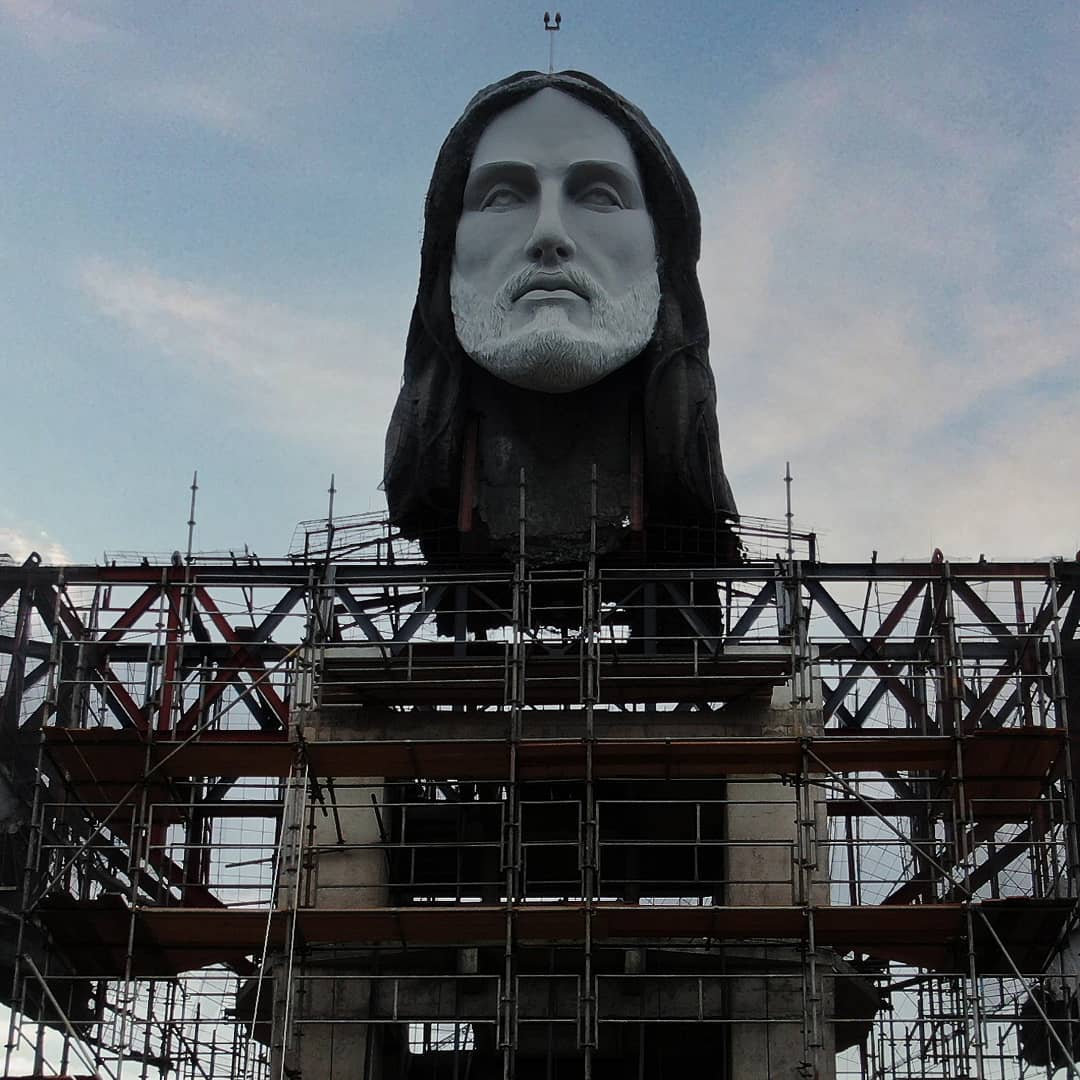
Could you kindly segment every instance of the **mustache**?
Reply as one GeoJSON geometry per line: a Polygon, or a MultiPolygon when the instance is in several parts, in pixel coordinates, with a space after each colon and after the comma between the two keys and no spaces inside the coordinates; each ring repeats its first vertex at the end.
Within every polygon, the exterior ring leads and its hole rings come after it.
{"type": "Polygon", "coordinates": [[[498,305],[507,309],[520,297],[533,289],[567,289],[579,294],[587,301],[591,301],[602,294],[602,289],[593,277],[586,272],[576,267],[564,267],[554,271],[545,271],[527,267],[511,276],[499,291],[496,301],[498,305]]]}

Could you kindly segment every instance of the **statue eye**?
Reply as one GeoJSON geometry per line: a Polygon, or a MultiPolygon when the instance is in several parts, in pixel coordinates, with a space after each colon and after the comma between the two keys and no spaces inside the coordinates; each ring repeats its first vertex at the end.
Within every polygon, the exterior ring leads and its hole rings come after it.
{"type": "Polygon", "coordinates": [[[579,194],[578,199],[584,205],[594,209],[621,209],[625,208],[624,202],[613,188],[606,184],[593,184],[586,188],[579,194]]]}
{"type": "Polygon", "coordinates": [[[524,200],[520,194],[512,188],[505,186],[499,186],[492,189],[485,197],[481,205],[480,210],[503,210],[512,209],[522,204],[524,200]]]}

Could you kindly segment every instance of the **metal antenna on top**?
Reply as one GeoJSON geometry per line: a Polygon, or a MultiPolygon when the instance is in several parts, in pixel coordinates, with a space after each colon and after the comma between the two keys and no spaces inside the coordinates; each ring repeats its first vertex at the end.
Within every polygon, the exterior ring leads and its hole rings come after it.
{"type": "Polygon", "coordinates": [[[793,520],[791,491],[793,478],[790,469],[789,460],[786,464],[784,480],[786,491],[786,511],[785,515],[787,530],[787,558],[790,565],[793,560],[794,551],[793,540],[793,520]]]}
{"type": "Polygon", "coordinates": [[[197,469],[193,473],[192,483],[190,487],[191,495],[188,524],[187,549],[186,555],[188,565],[191,564],[193,550],[193,533],[196,523],[195,518],[196,496],[198,488],[197,479],[197,469]]]}
{"type": "Polygon", "coordinates": [[[544,16],[544,26],[546,31],[549,32],[549,73],[554,73],[554,34],[561,28],[561,13],[557,11],[552,22],[549,12],[545,11],[544,16]]]}
{"type": "Polygon", "coordinates": [[[328,490],[329,499],[328,504],[327,529],[327,541],[326,558],[329,559],[331,553],[335,531],[334,518],[334,504],[336,492],[335,479],[335,474],[332,473],[328,490]]]}

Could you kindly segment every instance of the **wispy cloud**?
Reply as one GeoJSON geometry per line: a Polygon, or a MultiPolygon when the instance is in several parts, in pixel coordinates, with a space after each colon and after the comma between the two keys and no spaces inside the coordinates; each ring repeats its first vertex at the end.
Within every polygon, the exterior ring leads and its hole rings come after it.
{"type": "Polygon", "coordinates": [[[378,480],[383,434],[400,378],[400,344],[374,334],[357,320],[333,318],[246,296],[199,282],[171,278],[146,267],[126,267],[98,258],[79,267],[80,285],[98,310],[217,393],[226,395],[251,424],[270,425],[285,438],[301,439],[330,449],[362,452],[378,480]]]}
{"type": "Polygon", "coordinates": [[[964,29],[928,8],[875,27],[874,48],[853,39],[813,70],[778,86],[746,126],[740,143],[716,149],[714,168],[701,189],[705,230],[703,281],[710,314],[724,444],[741,504],[748,512],[773,513],[781,502],[783,461],[794,460],[798,511],[828,532],[827,557],[865,557],[873,546],[885,553],[925,555],[933,545],[973,552],[1074,550],[1080,515],[1061,495],[1078,458],[1067,428],[1080,407],[1080,273],[1076,176],[1080,81],[1068,76],[1051,90],[1045,115],[1020,114],[1000,70],[991,84],[993,41],[966,40],[964,29]]]}
{"type": "Polygon", "coordinates": [[[48,535],[44,530],[28,528],[22,526],[0,525],[0,555],[7,555],[16,563],[22,564],[35,550],[41,557],[43,562],[51,564],[70,564],[73,560],[68,550],[65,546],[48,535]]]}
{"type": "Polygon", "coordinates": [[[351,71],[350,86],[355,90],[360,76],[351,67],[363,42],[394,25],[412,9],[412,0],[316,0],[298,5],[290,0],[266,0],[252,9],[200,11],[196,5],[173,5],[156,15],[140,5],[116,5],[107,0],[0,0],[0,33],[6,21],[26,46],[48,58],[63,57],[53,70],[58,79],[77,84],[83,92],[124,118],[155,121],[188,121],[218,135],[250,142],[266,142],[282,135],[286,125],[293,140],[304,133],[292,113],[321,110],[337,73],[351,71]],[[107,43],[107,54],[82,49],[86,56],[73,55],[76,47],[107,43]]]}
{"type": "Polygon", "coordinates": [[[266,142],[274,136],[273,126],[262,110],[240,98],[234,90],[218,86],[208,81],[188,81],[171,79],[146,87],[136,93],[123,95],[123,100],[117,98],[118,106],[122,111],[143,113],[156,117],[178,117],[189,120],[218,134],[254,142],[266,142]]]}
{"type": "Polygon", "coordinates": [[[103,39],[114,32],[109,24],[89,13],[85,4],[77,4],[68,0],[0,0],[0,14],[10,22],[33,48],[43,51],[65,48],[103,39]]]}

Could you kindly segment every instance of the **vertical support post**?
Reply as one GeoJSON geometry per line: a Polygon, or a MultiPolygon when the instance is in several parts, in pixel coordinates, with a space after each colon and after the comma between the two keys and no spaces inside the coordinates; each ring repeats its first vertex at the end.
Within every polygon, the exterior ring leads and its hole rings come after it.
{"type": "Polygon", "coordinates": [[[937,723],[940,734],[952,736],[955,740],[957,801],[951,822],[947,819],[944,824],[947,838],[953,847],[957,863],[967,865],[966,839],[969,816],[963,779],[961,738],[965,733],[962,721],[962,699],[959,648],[956,631],[953,593],[950,564],[940,556],[940,552],[935,552],[934,561],[940,569],[940,578],[936,586],[932,586],[935,602],[933,622],[936,633],[935,650],[937,662],[937,723]]]}
{"type": "MultiPolygon", "coordinates": [[[[152,739],[145,741],[143,775],[136,809],[132,808],[131,840],[128,852],[128,877],[130,882],[128,923],[123,976],[118,1007],[120,1023],[116,1042],[117,1052],[116,1077],[121,1078],[124,1072],[123,1049],[128,1043],[128,1024],[134,1031],[136,991],[134,985],[135,928],[138,908],[138,886],[141,865],[152,862],[151,846],[155,843],[148,801],[148,786],[145,780],[151,769],[152,739]]],[[[168,890],[168,882],[163,887],[168,890]]]]}
{"type": "Polygon", "coordinates": [[[171,582],[172,575],[168,569],[163,569],[161,584],[166,629],[165,636],[165,652],[157,727],[157,731],[167,731],[173,729],[173,707],[180,656],[180,645],[182,634],[180,603],[180,591],[171,582]]]}
{"type": "MultiPolygon", "coordinates": [[[[1048,569],[1051,610],[1051,682],[1055,727],[1066,735],[1066,748],[1071,745],[1065,676],[1057,577],[1055,563],[1051,561],[1048,569]]],[[[1080,841],[1078,837],[1076,784],[1072,769],[1072,755],[1067,748],[1064,754],[1064,793],[1066,849],[1069,868],[1080,867],[1080,841]]],[[[1065,873],[1064,878],[1069,896],[1076,896],[1075,873],[1065,873]]]]}
{"type": "Polygon", "coordinates": [[[293,713],[301,713],[314,707],[315,681],[318,642],[320,637],[318,627],[320,596],[320,587],[315,566],[309,564],[304,600],[306,606],[303,645],[296,663],[295,680],[292,697],[293,713]]]}
{"type": "Polygon", "coordinates": [[[599,593],[597,554],[598,530],[598,466],[593,462],[591,470],[590,541],[586,575],[583,585],[583,673],[582,700],[585,707],[585,797],[583,831],[582,874],[584,909],[584,951],[582,1009],[582,1040],[584,1055],[584,1079],[593,1080],[593,1054],[597,1044],[598,1026],[592,950],[592,926],[598,889],[597,829],[594,775],[595,725],[595,708],[598,697],[599,662],[597,652],[599,640],[599,593]]]}
{"type": "Polygon", "coordinates": [[[971,900],[965,903],[966,926],[967,928],[968,974],[964,1011],[966,1020],[973,1034],[972,1044],[975,1056],[975,1080],[985,1080],[985,1056],[982,1012],[974,945],[974,919],[971,900]]]}
{"type": "MultiPolygon", "coordinates": [[[[962,888],[965,899],[965,910],[967,957],[967,976],[964,1010],[966,1026],[971,1032],[970,1040],[975,1052],[976,1080],[985,1080],[985,1058],[983,1023],[975,949],[974,923],[968,840],[974,826],[966,791],[964,761],[965,737],[959,725],[953,725],[955,763],[956,805],[954,836],[957,863],[962,867],[963,879],[962,888]]],[[[954,629],[951,589],[947,584],[946,605],[947,628],[951,631],[946,637],[953,637],[954,629]]],[[[954,654],[954,642],[949,646],[947,655],[954,654]]],[[[946,668],[946,675],[951,677],[951,668],[946,668]]],[[[947,583],[949,564],[945,564],[947,583]]]]}
{"type": "Polygon", "coordinates": [[[815,870],[817,863],[817,829],[812,787],[810,783],[810,761],[808,741],[804,736],[800,756],[800,770],[796,780],[796,842],[798,902],[805,912],[807,937],[803,960],[803,1007],[804,1063],[808,1077],[820,1076],[824,1044],[822,1033],[821,1001],[816,946],[816,929],[813,891],[815,870]]]}
{"type": "Polygon", "coordinates": [[[942,614],[938,620],[940,634],[938,643],[940,671],[940,695],[939,710],[942,735],[961,734],[963,701],[961,655],[956,631],[954,593],[952,585],[950,564],[942,559],[941,564],[941,592],[940,599],[942,614]]]}
{"type": "Polygon", "coordinates": [[[8,743],[14,752],[17,742],[22,706],[26,659],[26,650],[29,640],[34,594],[34,586],[32,582],[32,567],[37,564],[28,564],[26,576],[18,590],[17,611],[13,637],[14,646],[9,653],[9,665],[0,701],[0,748],[8,743]]]}
{"type": "Polygon", "coordinates": [[[174,730],[174,708],[178,703],[177,716],[183,713],[182,687],[184,628],[190,620],[194,597],[192,560],[193,556],[193,536],[196,523],[195,512],[198,486],[196,470],[192,478],[189,510],[186,557],[184,561],[183,586],[174,583],[180,554],[174,553],[172,568],[164,572],[162,584],[163,596],[168,607],[168,625],[159,717],[157,727],[160,732],[174,730]]]}
{"type": "MultiPolygon", "coordinates": [[[[43,802],[44,721],[38,739],[36,781],[33,788],[26,854],[17,924],[14,957],[22,956],[26,934],[26,921],[29,915],[36,874],[40,869],[42,854],[41,842],[45,809],[43,802]]],[[[25,981],[20,963],[16,962],[12,966],[12,975],[8,1033],[4,1057],[4,1075],[11,1075],[13,1054],[16,1048],[18,1027],[16,1006],[25,990],[25,981]]],[[[56,715],[59,697],[59,684],[61,633],[59,613],[54,611],[52,634],[46,690],[47,715],[56,715]]],[[[24,579],[19,599],[20,610],[25,600],[32,602],[33,583],[24,579]]],[[[57,598],[64,585],[65,573],[61,567],[53,596],[57,598]]],[[[17,730],[21,717],[16,713],[13,718],[17,730]]]]}
{"type": "Polygon", "coordinates": [[[279,976],[278,1009],[274,1011],[280,1016],[280,1024],[276,1026],[278,1041],[278,1078],[284,1080],[295,1071],[289,1063],[294,1041],[289,1027],[293,1023],[294,997],[293,977],[297,942],[297,928],[301,889],[303,885],[304,825],[307,815],[308,769],[297,760],[290,775],[282,827],[288,831],[282,847],[288,916],[284,972],[279,976]]]}
{"type": "MultiPolygon", "coordinates": [[[[41,796],[43,786],[40,779],[34,786],[26,860],[24,868],[22,892],[13,957],[22,957],[35,869],[41,856],[42,819],[45,814],[41,796]]],[[[19,1011],[15,1005],[25,994],[25,977],[22,971],[22,966],[17,959],[12,965],[12,978],[10,1002],[8,1040],[5,1047],[3,1076],[12,1075],[12,1058],[17,1045],[16,1033],[19,1026],[16,1018],[19,1011]]],[[[43,777],[42,767],[44,762],[44,731],[39,736],[37,777],[43,777]]]]}
{"type": "Polygon", "coordinates": [[[525,698],[525,660],[524,627],[527,616],[526,513],[526,475],[523,467],[519,474],[519,538],[512,585],[512,610],[510,684],[506,694],[510,708],[509,747],[503,837],[505,916],[503,973],[499,1007],[499,1046],[503,1053],[503,1080],[514,1080],[517,1036],[514,904],[521,890],[521,866],[520,805],[517,788],[517,750],[521,736],[522,714],[525,698]]]}

